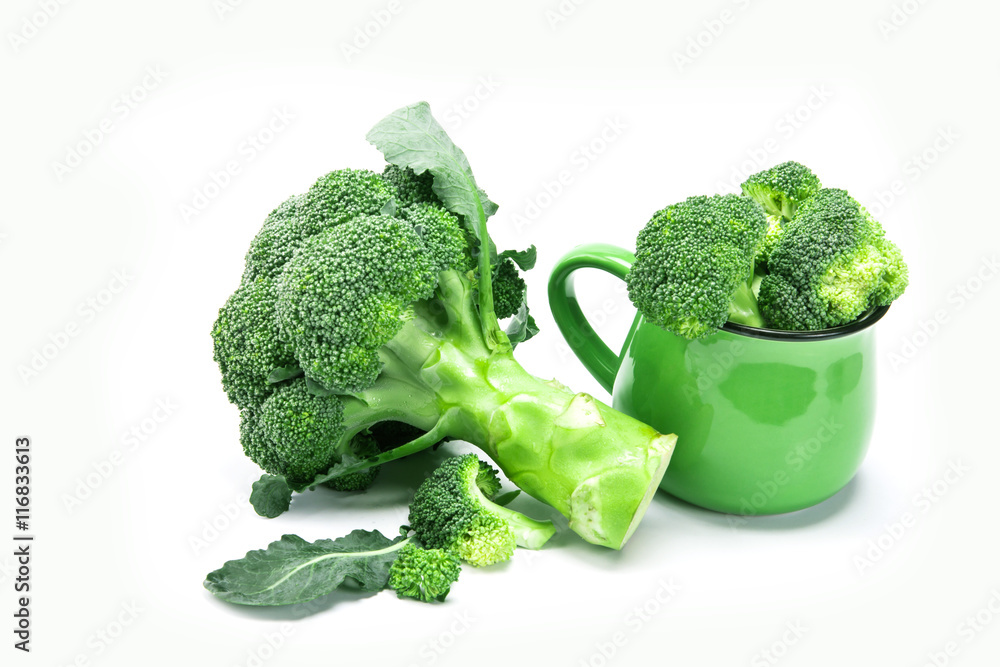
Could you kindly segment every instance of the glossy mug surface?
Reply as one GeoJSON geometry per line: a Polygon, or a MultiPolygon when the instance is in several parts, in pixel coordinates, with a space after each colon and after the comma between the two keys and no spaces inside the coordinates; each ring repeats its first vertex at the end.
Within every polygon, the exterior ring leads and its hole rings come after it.
{"type": "Polygon", "coordinates": [[[660,488],[679,498],[712,510],[745,515],[782,513],[810,507],[834,495],[850,481],[863,461],[874,425],[876,392],[874,326],[889,307],[875,309],[850,325],[817,332],[791,332],[756,329],[729,324],[712,336],[692,341],[667,332],[637,314],[620,355],[613,353],[594,331],[579,307],[572,276],[580,268],[597,268],[624,279],[635,257],[629,252],[613,246],[594,244],[576,248],[558,262],[549,281],[549,302],[558,326],[581,362],[612,395],[612,406],[666,433],[677,433],[678,443],[660,488]]]}

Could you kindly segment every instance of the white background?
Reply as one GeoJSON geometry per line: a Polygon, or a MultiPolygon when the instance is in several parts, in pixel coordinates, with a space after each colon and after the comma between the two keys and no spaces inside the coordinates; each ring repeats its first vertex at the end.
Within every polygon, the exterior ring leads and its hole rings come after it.
{"type": "MultiPolygon", "coordinates": [[[[0,437],[7,452],[18,434],[33,437],[33,652],[12,649],[13,548],[0,547],[2,664],[70,665],[539,664],[564,665],[989,665],[1000,652],[1000,580],[996,509],[996,273],[997,5],[984,2],[796,2],[785,0],[694,3],[595,0],[486,3],[409,0],[342,3],[186,0],[163,3],[8,0],[0,11],[3,139],[0,270],[3,354],[0,437]],[[382,168],[363,135],[382,115],[420,99],[428,100],[501,210],[491,223],[498,245],[541,249],[528,285],[542,334],[517,352],[527,369],[608,398],[565,348],[545,305],[545,279],[558,257],[578,243],[601,241],[629,246],[652,212],[689,195],[722,191],[755,168],[794,158],[811,166],[827,185],[846,188],[876,212],[911,264],[911,287],[878,326],[880,405],[876,432],[864,468],[844,491],[811,511],[740,522],[658,495],[639,531],[621,554],[586,545],[567,530],[537,555],[522,550],[504,567],[465,571],[445,605],[423,605],[382,595],[338,594],[307,610],[247,610],[216,601],[200,585],[207,572],[290,531],[311,540],[371,527],[390,533],[405,519],[407,497],[431,459],[384,474],[370,493],[350,498],[321,490],[299,499],[290,513],[269,522],[252,513],[245,496],[259,472],[239,451],[237,412],[220,389],[209,333],[217,310],[237,284],[246,247],[270,209],[327,171],[348,166],[382,168]],[[250,159],[244,142],[267,127],[276,110],[294,117],[250,159]],[[187,221],[180,209],[207,190],[216,196],[187,221]],[[241,168],[222,189],[207,187],[231,159],[241,168]],[[552,198],[545,189],[564,169],[573,182],[552,198]],[[72,151],[88,152],[68,173],[58,167],[72,151]],[[131,429],[146,430],[136,447],[125,438],[131,429]],[[916,498],[937,482],[934,503],[916,498]]],[[[613,347],[620,343],[633,312],[615,280],[584,275],[588,309],[613,347]]],[[[13,453],[0,455],[0,540],[12,544],[13,453]]],[[[517,507],[543,514],[547,510],[526,498],[517,507]]]]}

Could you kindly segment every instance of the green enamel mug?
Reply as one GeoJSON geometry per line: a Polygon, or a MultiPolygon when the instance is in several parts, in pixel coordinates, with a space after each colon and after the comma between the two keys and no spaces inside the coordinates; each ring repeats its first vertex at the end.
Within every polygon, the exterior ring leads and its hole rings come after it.
{"type": "Polygon", "coordinates": [[[573,249],[556,264],[549,281],[549,307],[567,343],[587,369],[612,396],[613,407],[664,432],[678,435],[675,452],[660,487],[671,495],[704,508],[741,515],[776,514],[808,508],[836,494],[852,479],[863,461],[874,425],[876,390],[874,325],[889,308],[876,308],[849,325],[820,331],[797,332],[752,328],[728,323],[717,333],[697,341],[678,337],[636,315],[620,354],[615,354],[587,321],[575,293],[573,273],[580,269],[599,269],[624,280],[635,258],[631,252],[611,245],[591,244],[573,249]]]}

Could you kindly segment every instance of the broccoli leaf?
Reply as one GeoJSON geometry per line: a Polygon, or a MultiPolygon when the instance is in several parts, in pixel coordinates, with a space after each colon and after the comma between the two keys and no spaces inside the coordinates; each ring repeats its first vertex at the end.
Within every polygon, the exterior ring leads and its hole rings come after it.
{"type": "Polygon", "coordinates": [[[386,587],[390,566],[408,540],[403,535],[391,540],[377,531],[354,530],[347,536],[333,540],[325,539],[311,543],[295,535],[286,535],[263,550],[249,551],[243,559],[229,561],[221,568],[208,574],[203,586],[219,598],[238,605],[275,606],[307,602],[336,590],[349,578],[356,582],[364,591],[378,592],[386,587]]]}
{"type": "Polygon", "coordinates": [[[506,250],[499,254],[498,260],[501,261],[506,258],[512,259],[521,271],[527,271],[535,267],[537,259],[537,251],[536,246],[532,245],[527,249],[523,251],[506,250]]]}
{"type": "Polygon", "coordinates": [[[298,364],[291,364],[293,365],[274,367],[268,376],[267,381],[272,384],[279,383],[289,379],[297,378],[303,375],[303,371],[298,364]]]}
{"type": "Polygon", "coordinates": [[[252,490],[249,500],[258,515],[268,518],[275,518],[289,509],[292,495],[292,491],[284,477],[265,474],[257,481],[253,483],[252,490]]]}
{"type": "Polygon", "coordinates": [[[501,507],[505,507],[510,504],[513,500],[521,494],[521,490],[517,489],[503,494],[495,498],[493,498],[491,502],[501,507]]]}
{"type": "Polygon", "coordinates": [[[388,162],[402,168],[409,168],[418,175],[428,171],[433,175],[432,189],[448,210],[461,216],[463,225],[472,233],[478,243],[479,312],[487,345],[493,350],[512,346],[501,331],[495,314],[491,284],[491,268],[496,260],[496,249],[487,231],[487,219],[497,211],[497,207],[477,185],[467,158],[462,150],[455,145],[432,115],[427,102],[420,102],[396,111],[379,121],[365,137],[382,152],[388,162]]]}
{"type": "Polygon", "coordinates": [[[380,211],[381,215],[389,216],[391,217],[396,215],[397,209],[397,203],[395,198],[390,198],[383,206],[380,211]]]}
{"type": "Polygon", "coordinates": [[[526,300],[522,302],[518,311],[511,319],[505,332],[509,339],[512,346],[514,346],[529,339],[538,334],[539,329],[533,318],[529,312],[526,300]]]}
{"type": "Polygon", "coordinates": [[[310,394],[319,397],[328,397],[343,393],[342,391],[327,388],[308,377],[306,377],[306,387],[310,394]]]}
{"type": "Polygon", "coordinates": [[[418,175],[430,170],[433,176],[432,189],[449,210],[464,217],[467,226],[480,243],[485,243],[485,219],[494,214],[498,208],[477,185],[464,152],[455,145],[432,115],[428,103],[421,102],[398,110],[383,119],[368,132],[366,139],[382,152],[387,161],[400,167],[412,169],[418,175]]]}

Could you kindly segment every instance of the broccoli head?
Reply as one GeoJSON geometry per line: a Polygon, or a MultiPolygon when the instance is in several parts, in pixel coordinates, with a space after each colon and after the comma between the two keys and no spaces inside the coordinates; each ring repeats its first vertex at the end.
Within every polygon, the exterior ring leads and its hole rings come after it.
{"type": "Polygon", "coordinates": [[[460,558],[451,551],[442,549],[423,549],[410,542],[400,549],[389,570],[388,586],[397,592],[399,598],[407,597],[425,602],[444,601],[450,590],[451,585],[458,580],[461,570],[460,558]]]}
{"type": "Polygon", "coordinates": [[[881,225],[855,200],[845,190],[823,189],[804,204],[784,231],[770,256],[767,275],[761,282],[759,296],[760,309],[769,324],[776,328],[790,330],[819,330],[849,323],[871,308],[886,305],[902,294],[908,282],[907,268],[898,248],[887,239],[881,225]]]}
{"type": "Polygon", "coordinates": [[[419,541],[429,547],[454,550],[462,560],[478,567],[508,560],[517,545],[539,549],[556,531],[551,521],[536,521],[517,512],[497,505],[492,500],[500,486],[496,470],[472,454],[449,458],[419,487],[410,506],[409,523],[419,541]]]}
{"type": "Polygon", "coordinates": [[[401,330],[410,303],[431,296],[437,277],[436,260],[411,224],[398,218],[377,215],[359,217],[310,238],[287,264],[279,282],[276,310],[280,330],[307,377],[327,389],[341,393],[360,390],[370,386],[381,372],[380,348],[401,330]]]}
{"type": "Polygon", "coordinates": [[[584,396],[528,374],[513,357],[514,344],[534,332],[517,269],[532,268],[535,250],[497,252],[485,224],[497,208],[477,185],[463,153],[453,145],[422,103],[388,116],[368,135],[392,164],[382,173],[348,169],[331,172],[272,212],[251,244],[240,286],[221,309],[213,330],[215,354],[229,398],[242,410],[241,440],[246,453],[269,473],[254,485],[251,503],[266,517],[288,510],[291,495],[323,484],[344,490],[360,490],[370,483],[378,466],[455,438],[480,446],[525,491],[568,515],[571,527],[589,541],[620,549],[644,512],[669,460],[674,440],[591,399],[593,409],[583,414],[574,410],[584,396]],[[614,493],[614,502],[598,503],[606,493],[604,479],[629,480],[629,494],[614,493]],[[571,456],[580,441],[591,442],[599,455],[571,456]],[[518,311],[505,332],[497,318],[518,311]],[[394,424],[392,442],[382,442],[386,423],[394,424]],[[555,459],[571,459],[573,465],[549,466],[555,459]]]}
{"type": "Polygon", "coordinates": [[[680,336],[693,339],[711,334],[740,311],[745,311],[740,319],[747,324],[761,326],[750,290],[754,266],[754,258],[767,230],[767,221],[760,207],[750,200],[736,195],[694,196],[657,212],[637,237],[636,260],[626,278],[630,298],[646,319],[680,336]]]}
{"type": "Polygon", "coordinates": [[[741,186],[742,192],[762,206],[768,216],[778,216],[784,221],[791,220],[794,216],[796,209],[817,193],[821,187],[819,179],[806,167],[796,162],[789,161],[752,175],[741,186]]]}

